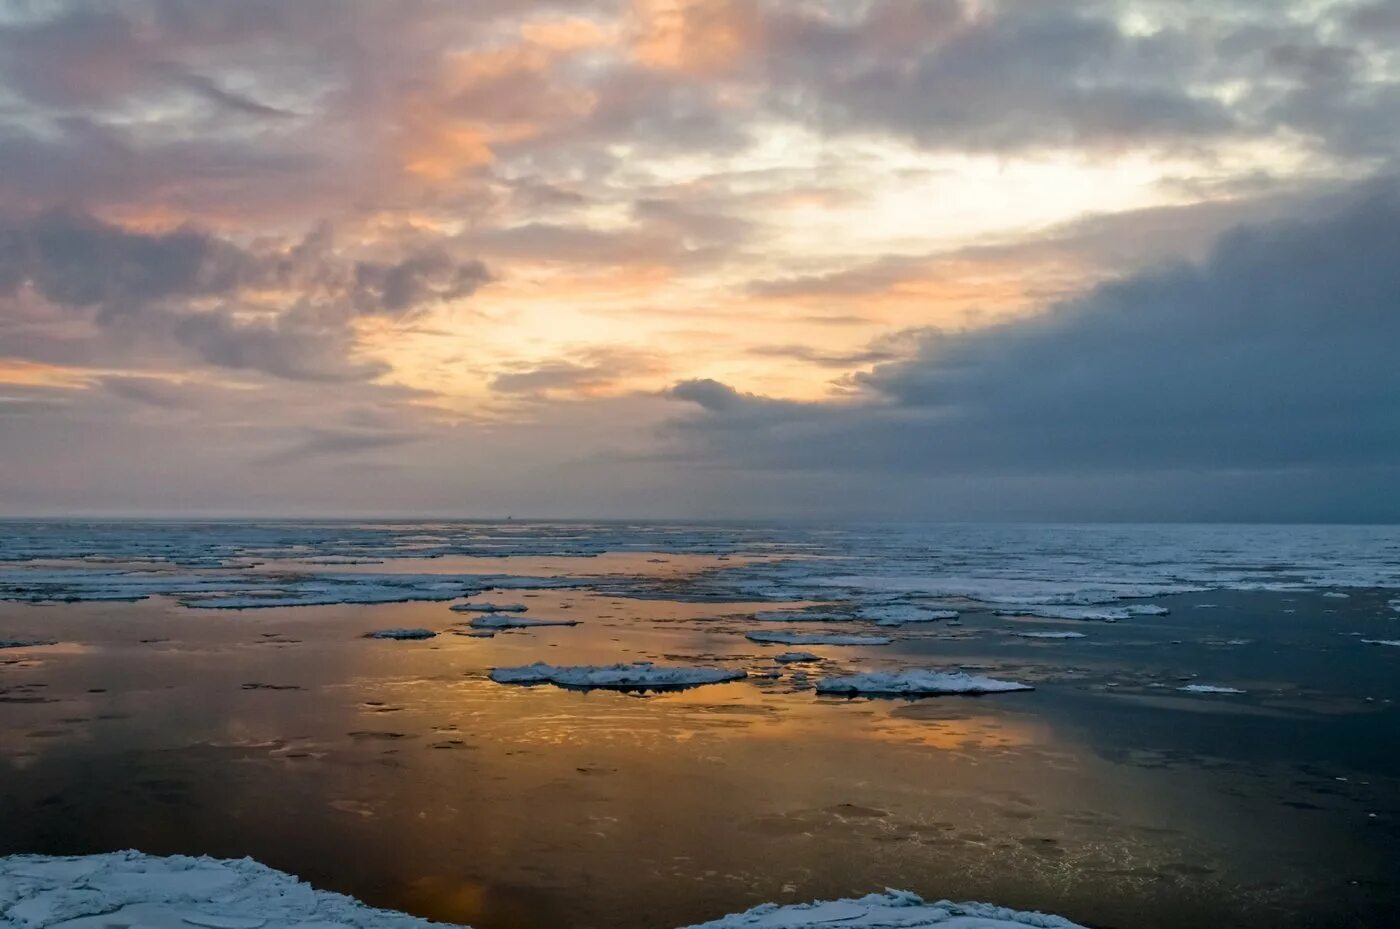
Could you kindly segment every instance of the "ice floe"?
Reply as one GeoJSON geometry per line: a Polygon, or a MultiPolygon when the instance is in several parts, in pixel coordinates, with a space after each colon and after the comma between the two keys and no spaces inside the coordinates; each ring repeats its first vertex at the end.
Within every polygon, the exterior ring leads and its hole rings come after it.
{"type": "Polygon", "coordinates": [[[481,612],[485,613],[498,612],[513,612],[518,613],[527,611],[528,607],[524,604],[514,603],[497,604],[485,602],[464,602],[466,603],[451,605],[450,610],[458,612],[481,612]]]}
{"type": "Polygon", "coordinates": [[[1360,641],[1365,644],[1383,646],[1400,647],[1400,640],[1361,639],[1360,641]]]}
{"type": "Polygon", "coordinates": [[[1070,631],[1012,631],[1007,634],[1018,637],[1036,639],[1077,639],[1086,637],[1085,633],[1070,631]]]}
{"type": "Polygon", "coordinates": [[[1177,688],[1177,690],[1190,693],[1207,694],[1242,694],[1247,692],[1243,690],[1226,686],[1203,684],[1189,684],[1177,688]]]}
{"type": "Polygon", "coordinates": [[[531,618],[512,614],[496,613],[495,612],[476,617],[469,621],[468,626],[479,629],[512,629],[538,627],[567,626],[576,626],[580,622],[576,620],[558,620],[531,618]]]}
{"type": "Polygon", "coordinates": [[[857,646],[863,645],[874,646],[891,644],[893,640],[885,636],[839,634],[835,633],[796,633],[780,631],[754,631],[746,634],[746,638],[753,642],[765,644],[857,646]]]}
{"type": "Polygon", "coordinates": [[[491,680],[504,684],[534,685],[547,683],[570,689],[671,690],[738,680],[746,677],[745,671],[703,666],[667,666],[646,662],[626,663],[603,666],[556,666],[539,662],[526,666],[493,668],[489,675],[491,680]]]}
{"type": "Polygon", "coordinates": [[[1107,607],[1099,606],[1083,606],[1048,604],[1028,604],[997,610],[998,615],[1009,616],[1032,616],[1042,618],[1112,622],[1128,619],[1136,615],[1167,615],[1169,610],[1161,606],[1146,604],[1133,604],[1107,607]]]}
{"type": "Polygon", "coordinates": [[[50,639],[0,639],[0,649],[8,649],[32,647],[49,646],[56,645],[58,641],[50,639]]]}
{"type": "Polygon", "coordinates": [[[898,626],[906,624],[956,619],[960,615],[956,610],[936,609],[910,604],[894,603],[860,607],[856,612],[856,618],[885,626],[898,626]]]}
{"type": "Polygon", "coordinates": [[[425,628],[389,628],[370,632],[366,634],[366,638],[396,640],[420,640],[434,638],[438,633],[425,628]]]}
{"type": "Polygon", "coordinates": [[[838,929],[975,929],[1083,929],[1079,925],[1061,917],[1035,912],[1024,912],[982,903],[954,903],[946,900],[930,903],[909,892],[892,890],[859,898],[786,905],[767,903],[743,912],[686,928],[691,929],[838,929]]]}
{"type": "Polygon", "coordinates": [[[821,661],[821,657],[810,652],[802,651],[788,651],[772,657],[774,661],[784,664],[821,661]]]}
{"type": "Polygon", "coordinates": [[[956,671],[943,671],[924,669],[913,669],[891,672],[874,672],[826,678],[817,684],[817,693],[849,695],[918,696],[948,694],[984,694],[1033,690],[1030,685],[956,671]]]}

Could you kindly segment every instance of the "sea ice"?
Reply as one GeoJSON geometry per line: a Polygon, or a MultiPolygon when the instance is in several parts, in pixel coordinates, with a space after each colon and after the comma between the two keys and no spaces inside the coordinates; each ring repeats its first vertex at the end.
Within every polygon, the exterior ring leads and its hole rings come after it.
{"type": "Polygon", "coordinates": [[[1384,646],[1400,647],[1400,640],[1387,640],[1361,639],[1360,641],[1365,644],[1384,646]]]}
{"type": "Polygon", "coordinates": [[[670,690],[743,679],[746,675],[745,671],[711,667],[664,666],[646,662],[600,666],[554,666],[541,662],[526,666],[493,668],[489,676],[496,683],[530,685],[548,683],[571,689],[670,690]]]}
{"type": "Polygon", "coordinates": [[[1176,690],[1192,693],[1207,694],[1244,694],[1246,691],[1239,689],[1225,686],[1202,684],[1191,684],[1179,687],[1176,690]]]}
{"type": "Polygon", "coordinates": [[[507,612],[522,613],[528,610],[527,605],[516,603],[497,604],[482,602],[468,602],[460,604],[449,607],[454,612],[481,612],[485,613],[498,612],[507,612]]]}
{"type": "Polygon", "coordinates": [[[1007,634],[1019,637],[1038,639],[1074,639],[1086,637],[1084,633],[1071,631],[1012,631],[1007,634]]]}
{"type": "Polygon", "coordinates": [[[786,905],[767,903],[743,912],[687,928],[692,929],[826,929],[833,926],[842,929],[924,929],[931,927],[946,929],[1083,929],[1076,924],[1061,917],[1034,912],[1022,912],[983,903],[954,903],[947,900],[929,903],[910,892],[891,890],[881,894],[872,894],[861,898],[786,905]]]}
{"type": "MultiPolygon", "coordinates": [[[[127,851],[76,857],[21,855],[0,858],[0,925],[8,929],[107,929],[114,926],[138,926],[150,929],[398,929],[462,929],[363,904],[354,898],[316,889],[289,874],[265,866],[249,858],[221,860],[207,857],[157,856],[127,851]]],[[[982,903],[926,902],[910,892],[891,890],[861,898],[786,905],[768,903],[687,929],[929,929],[1084,929],[1059,916],[1013,910],[982,903]]]]}
{"type": "Polygon", "coordinates": [[[915,696],[949,694],[979,694],[1033,690],[1031,686],[1017,682],[1007,681],[956,671],[940,671],[924,669],[912,669],[893,672],[873,672],[825,679],[817,684],[817,693],[854,695],[858,694],[915,696]]]}
{"type": "Polygon", "coordinates": [[[998,615],[1009,616],[1033,616],[1044,618],[1111,622],[1128,619],[1135,615],[1165,615],[1169,612],[1166,608],[1154,605],[1133,604],[1109,607],[1099,606],[1083,606],[1048,604],[1027,604],[997,610],[998,615]]]}
{"type": "Polygon", "coordinates": [[[876,646],[889,644],[894,640],[884,636],[854,635],[827,633],[815,633],[809,634],[778,631],[757,631],[746,634],[746,638],[753,642],[765,644],[857,646],[862,645],[876,646]]]}
{"type": "Polygon", "coordinates": [[[883,626],[899,626],[904,624],[956,619],[959,615],[957,611],[944,609],[935,609],[904,603],[894,603],[862,607],[855,613],[859,619],[873,622],[883,626]]]}
{"type": "Polygon", "coordinates": [[[421,640],[435,637],[437,633],[431,630],[423,628],[390,628],[366,633],[367,638],[399,640],[421,640]]]}
{"type": "Polygon", "coordinates": [[[788,651],[772,657],[775,661],[783,664],[820,661],[820,656],[804,651],[788,651]]]}
{"type": "Polygon", "coordinates": [[[8,640],[0,639],[0,649],[20,648],[57,645],[56,640],[40,639],[16,639],[8,640]]]}
{"type": "Polygon", "coordinates": [[[156,929],[179,929],[182,925],[218,929],[428,929],[440,925],[398,912],[371,908],[348,896],[317,890],[289,875],[248,859],[232,860],[179,856],[159,857],[128,851],[69,858],[22,855],[0,858],[0,927],[19,929],[100,929],[116,926],[138,926],[156,929]]]}
{"type": "Polygon", "coordinates": [[[580,623],[576,620],[553,620],[529,618],[516,615],[510,615],[498,613],[489,613],[472,619],[468,624],[475,629],[506,629],[553,626],[574,626],[580,623]]]}

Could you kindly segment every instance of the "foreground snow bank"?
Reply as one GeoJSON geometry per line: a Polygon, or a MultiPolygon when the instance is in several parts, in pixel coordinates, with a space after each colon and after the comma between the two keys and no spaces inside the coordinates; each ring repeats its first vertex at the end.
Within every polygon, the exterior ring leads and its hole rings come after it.
{"type": "Polygon", "coordinates": [[[914,894],[901,891],[889,891],[883,894],[872,894],[862,898],[791,905],[764,904],[739,914],[734,914],[686,929],[817,929],[821,927],[849,927],[853,929],[923,929],[928,926],[943,929],[1022,929],[1027,926],[1042,929],[1082,929],[1079,925],[1060,917],[1032,912],[1021,912],[982,903],[925,902],[914,894]]]}
{"type": "Polygon", "coordinates": [[[344,895],[316,890],[292,876],[247,859],[233,860],[178,856],[160,857],[127,851],[78,857],[14,856],[0,858],[0,928],[9,929],[102,929],[113,926],[137,926],[155,929],[382,929],[426,929],[437,924],[397,912],[372,908],[344,895]]]}
{"type": "Polygon", "coordinates": [[[1001,680],[957,671],[951,672],[919,669],[891,672],[875,672],[827,678],[817,684],[816,691],[823,694],[905,696],[922,696],[946,694],[981,694],[1033,690],[1031,686],[1017,682],[1001,680]]]}
{"type": "MultiPolygon", "coordinates": [[[[233,860],[179,856],[161,857],[128,851],[77,857],[18,856],[0,857],[0,926],[4,929],[104,929],[114,926],[168,929],[431,929],[448,926],[394,911],[369,907],[348,896],[317,890],[287,873],[271,869],[248,858],[233,860]]],[[[861,898],[793,905],[766,904],[687,929],[818,929],[835,925],[855,929],[1016,929],[1083,929],[1062,917],[1012,910],[981,903],[925,902],[913,893],[889,891],[861,898]]]]}
{"type": "Polygon", "coordinates": [[[745,671],[710,667],[664,666],[646,662],[600,666],[554,666],[538,661],[532,665],[491,669],[489,677],[496,683],[530,685],[548,683],[573,689],[673,690],[746,678],[745,671]]]}

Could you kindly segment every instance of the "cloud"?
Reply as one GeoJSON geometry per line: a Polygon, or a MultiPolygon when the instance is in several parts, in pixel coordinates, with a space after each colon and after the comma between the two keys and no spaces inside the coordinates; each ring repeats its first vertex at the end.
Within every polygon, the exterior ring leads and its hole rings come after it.
{"type": "Polygon", "coordinates": [[[1400,194],[1389,180],[1357,189],[1349,206],[1326,219],[1244,226],[1222,236],[1203,261],[1151,268],[1050,308],[1033,319],[957,333],[926,332],[914,358],[882,364],[855,379],[866,395],[858,404],[769,403],[763,419],[747,414],[759,401],[712,381],[677,385],[671,396],[701,405],[705,414],[682,421],[677,433],[691,451],[734,467],[836,470],[870,482],[878,472],[925,476],[1017,475],[1116,476],[1164,472],[1192,475],[1208,485],[1213,474],[1306,469],[1314,496],[1352,469],[1400,470],[1400,368],[1394,364],[1393,348],[1400,340],[1400,194]]]}
{"type": "MultiPolygon", "coordinates": [[[[158,234],[135,231],[79,213],[63,210],[0,219],[0,312],[31,292],[61,312],[92,324],[96,338],[145,345],[158,355],[162,346],[187,350],[203,362],[220,367],[257,371],[288,379],[341,381],[368,379],[387,372],[386,364],[359,358],[354,319],[363,315],[403,319],[429,306],[469,295],[490,278],[480,261],[451,259],[442,249],[414,252],[397,262],[349,261],[331,250],[324,228],[293,246],[253,250],[189,226],[158,234]],[[274,309],[249,309],[272,295],[274,309]]],[[[0,350],[22,353],[23,340],[6,339],[0,326],[0,350]]]]}
{"type": "Polygon", "coordinates": [[[581,351],[572,357],[551,360],[535,365],[521,366],[493,377],[490,382],[491,389],[499,393],[537,397],[548,396],[574,396],[618,391],[631,378],[659,373],[662,369],[657,358],[648,353],[625,349],[594,349],[581,351]]]}

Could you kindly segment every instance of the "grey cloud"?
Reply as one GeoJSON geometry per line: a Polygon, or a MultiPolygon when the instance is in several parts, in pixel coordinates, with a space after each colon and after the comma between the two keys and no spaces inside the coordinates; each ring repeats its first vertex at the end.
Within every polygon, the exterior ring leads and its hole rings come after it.
{"type": "Polygon", "coordinates": [[[1393,182],[1377,182],[1355,192],[1350,206],[1322,221],[1260,224],[1223,235],[1204,261],[1155,268],[1094,289],[1031,320],[962,333],[928,332],[912,360],[887,363],[856,379],[868,393],[860,404],[771,404],[762,421],[747,415],[754,402],[715,382],[677,387],[671,395],[700,404],[706,413],[677,423],[676,433],[692,452],[741,468],[833,469],[856,475],[887,471],[929,477],[987,474],[1057,474],[1080,482],[1092,475],[1180,473],[1203,485],[1226,474],[1287,470],[1302,473],[1291,486],[1311,485],[1315,496],[1354,469],[1393,474],[1400,470],[1400,371],[1393,350],[1400,341],[1400,198],[1393,182]]]}
{"type": "MultiPolygon", "coordinates": [[[[166,344],[188,350],[210,365],[261,372],[288,379],[341,381],[373,378],[387,370],[382,363],[356,359],[352,319],[361,313],[403,318],[431,304],[473,293],[490,275],[476,260],[457,261],[437,250],[414,253],[395,263],[358,262],[351,265],[330,250],[326,235],[319,232],[293,248],[254,251],[189,227],[166,233],[135,232],[81,214],[59,211],[0,220],[0,301],[14,302],[28,288],[55,306],[95,325],[97,333],[119,346],[166,344]],[[265,289],[292,291],[279,312],[240,313],[246,294],[265,289]]],[[[33,345],[42,357],[82,351],[68,339],[45,339],[29,328],[7,335],[0,326],[0,346],[33,345]]]]}

